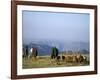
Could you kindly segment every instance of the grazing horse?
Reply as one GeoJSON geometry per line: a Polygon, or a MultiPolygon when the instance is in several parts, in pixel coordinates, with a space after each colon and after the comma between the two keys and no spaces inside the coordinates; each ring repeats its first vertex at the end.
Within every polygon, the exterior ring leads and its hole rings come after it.
{"type": "Polygon", "coordinates": [[[23,48],[23,58],[28,58],[29,53],[28,52],[28,46],[27,46],[23,48]]]}
{"type": "Polygon", "coordinates": [[[60,61],[61,57],[59,56],[57,56],[56,59],[57,64],[60,65],[60,61]]]}
{"type": "Polygon", "coordinates": [[[78,55],[77,56],[77,61],[80,63],[84,61],[84,57],[80,54],[78,55]]]}
{"type": "Polygon", "coordinates": [[[38,54],[37,48],[31,48],[30,51],[30,55],[29,56],[30,58],[33,57],[36,59],[36,58],[38,54]]]}
{"type": "Polygon", "coordinates": [[[66,55],[66,62],[69,62],[67,63],[72,62],[73,62],[73,56],[72,55],[68,55],[67,57],[66,55]]]}
{"type": "Polygon", "coordinates": [[[85,56],[83,56],[84,62],[88,61],[87,60],[87,57],[85,56]]]}
{"type": "Polygon", "coordinates": [[[77,57],[78,56],[74,55],[73,56],[72,62],[75,63],[79,62],[78,61],[77,57]]]}
{"type": "Polygon", "coordinates": [[[65,60],[65,56],[62,56],[62,60],[64,61],[65,60]]]}

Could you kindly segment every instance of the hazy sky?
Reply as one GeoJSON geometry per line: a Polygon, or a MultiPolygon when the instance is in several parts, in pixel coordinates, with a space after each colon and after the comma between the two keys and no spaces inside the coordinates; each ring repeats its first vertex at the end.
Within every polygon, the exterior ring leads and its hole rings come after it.
{"type": "Polygon", "coordinates": [[[41,40],[52,40],[67,41],[78,41],[89,42],[89,18],[90,18],[89,14],[72,13],[66,13],[68,12],[64,13],[51,12],[47,12],[31,11],[23,11],[23,18],[22,16],[23,22],[23,39],[24,43],[26,41],[30,42],[28,41],[41,40]]]}

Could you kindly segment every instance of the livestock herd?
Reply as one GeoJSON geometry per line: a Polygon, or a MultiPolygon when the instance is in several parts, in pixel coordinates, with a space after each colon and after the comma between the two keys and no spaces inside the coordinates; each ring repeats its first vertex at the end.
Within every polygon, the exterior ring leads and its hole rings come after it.
{"type": "MultiPolygon", "coordinates": [[[[54,46],[51,50],[51,58],[50,56],[51,61],[54,60],[57,62],[58,65],[61,61],[68,63],[83,63],[88,61],[88,60],[87,56],[80,54],[66,54],[62,55],[64,54],[59,54],[59,52],[57,48],[55,47],[54,46]]],[[[27,45],[24,49],[23,47],[23,58],[27,58],[26,59],[34,57],[34,59],[36,59],[38,55],[38,51],[37,48],[30,48],[29,51],[27,45]]]]}
{"type": "Polygon", "coordinates": [[[23,47],[23,58],[28,58],[26,59],[31,58],[33,57],[36,58],[38,54],[37,48],[31,48],[29,49],[27,45],[24,49],[23,47]]]}

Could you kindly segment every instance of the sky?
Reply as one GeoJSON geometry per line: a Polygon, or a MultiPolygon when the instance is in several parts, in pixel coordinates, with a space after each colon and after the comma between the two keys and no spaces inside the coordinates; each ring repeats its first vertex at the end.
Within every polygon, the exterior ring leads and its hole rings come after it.
{"type": "Polygon", "coordinates": [[[85,42],[89,42],[89,27],[90,15],[86,13],[76,13],[60,12],[54,12],[38,11],[23,11],[22,19],[23,23],[22,21],[22,26],[23,30],[22,28],[23,41],[26,42],[26,41],[29,42],[36,40],[51,40],[68,41],[74,41],[81,42],[79,41],[85,42]]]}

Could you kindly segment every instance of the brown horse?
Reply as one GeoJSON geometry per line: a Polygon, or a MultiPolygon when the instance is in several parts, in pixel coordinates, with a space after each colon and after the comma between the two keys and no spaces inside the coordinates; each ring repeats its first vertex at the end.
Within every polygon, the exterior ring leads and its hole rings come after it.
{"type": "Polygon", "coordinates": [[[36,58],[38,54],[37,48],[31,48],[30,51],[30,57],[34,57],[36,60],[36,58]]]}

